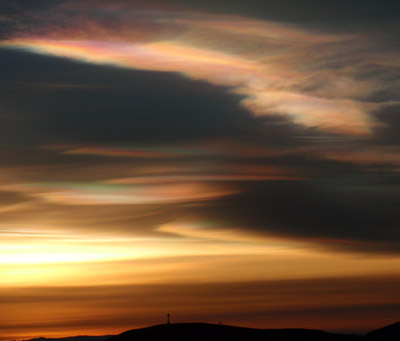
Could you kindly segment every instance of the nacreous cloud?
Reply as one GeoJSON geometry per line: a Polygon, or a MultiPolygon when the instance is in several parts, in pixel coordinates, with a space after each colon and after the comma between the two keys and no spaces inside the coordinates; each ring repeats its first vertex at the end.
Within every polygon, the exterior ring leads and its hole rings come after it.
{"type": "Polygon", "coordinates": [[[388,49],[382,48],[379,57],[374,51],[381,44],[368,37],[345,34],[332,34],[308,31],[302,28],[236,16],[211,15],[178,10],[170,10],[116,3],[112,5],[99,2],[86,4],[82,2],[59,7],[37,17],[28,24],[18,23],[19,30],[6,40],[0,43],[2,47],[17,48],[39,53],[69,58],[85,62],[152,71],[181,73],[191,79],[204,81],[229,88],[233,92],[242,96],[241,105],[257,116],[280,115],[299,125],[330,133],[356,135],[371,135],[374,129],[382,125],[373,117],[373,112],[386,104],[373,102],[373,93],[390,89],[391,93],[397,92],[396,80],[389,82],[383,78],[371,76],[370,67],[380,66],[383,73],[390,73],[391,68],[400,65],[388,49]]]}

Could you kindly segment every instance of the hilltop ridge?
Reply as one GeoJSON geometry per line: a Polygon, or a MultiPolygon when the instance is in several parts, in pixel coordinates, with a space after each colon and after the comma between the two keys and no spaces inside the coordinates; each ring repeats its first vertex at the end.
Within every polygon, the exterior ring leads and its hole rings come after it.
{"type": "Polygon", "coordinates": [[[400,321],[375,330],[368,333],[364,336],[360,335],[352,335],[335,333],[331,333],[319,330],[305,329],[258,329],[217,324],[199,323],[180,323],[155,325],[143,328],[129,330],[117,335],[95,336],[82,336],[59,338],[37,338],[24,341],[133,341],[219,341],[223,340],[238,341],[263,341],[267,340],[276,341],[358,341],[368,341],[372,340],[387,341],[396,341],[400,340],[400,321]]]}

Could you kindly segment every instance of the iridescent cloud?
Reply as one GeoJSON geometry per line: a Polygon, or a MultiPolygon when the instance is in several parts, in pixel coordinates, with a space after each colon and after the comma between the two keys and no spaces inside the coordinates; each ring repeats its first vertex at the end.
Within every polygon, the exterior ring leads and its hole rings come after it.
{"type": "Polygon", "coordinates": [[[176,182],[178,183],[144,184],[135,185],[115,184],[89,183],[54,183],[32,184],[17,184],[0,186],[4,190],[24,193],[30,196],[53,203],[67,204],[72,205],[99,205],[142,204],[150,204],[176,202],[174,203],[207,200],[236,193],[236,190],[226,185],[210,185],[199,182],[176,182]]]}
{"type": "Polygon", "coordinates": [[[88,6],[81,3],[80,16],[68,13],[68,7],[63,7],[64,14],[53,9],[52,17],[70,21],[67,27],[44,18],[38,18],[34,25],[22,30],[13,37],[1,43],[3,47],[25,49],[33,52],[75,59],[83,62],[112,65],[120,67],[156,71],[181,73],[194,80],[202,80],[218,85],[230,88],[232,92],[243,96],[241,104],[255,116],[281,115],[299,125],[337,134],[370,135],[380,124],[371,114],[384,104],[367,99],[379,89],[390,89],[396,92],[396,81],[386,82],[366,76],[370,65],[399,66],[390,53],[383,50],[381,56],[377,56],[374,50],[365,51],[363,41],[369,40],[369,46],[375,46],[372,38],[348,34],[332,34],[313,31],[298,27],[236,16],[211,15],[175,9],[160,11],[151,7],[144,9],[119,3],[111,7],[104,3],[88,6]],[[105,15],[112,25],[106,26],[103,20],[105,15]],[[37,31],[41,34],[30,33],[37,31]]]}
{"type": "Polygon", "coordinates": [[[210,149],[193,146],[181,147],[183,146],[145,146],[141,147],[129,146],[118,146],[96,145],[53,145],[51,146],[47,146],[43,149],[59,151],[64,154],[75,155],[94,155],[110,157],[145,158],[165,158],[180,157],[188,155],[192,156],[197,155],[214,155],[217,153],[210,149]]]}
{"type": "Polygon", "coordinates": [[[391,166],[398,170],[400,169],[400,147],[396,146],[373,146],[364,150],[360,150],[356,148],[345,148],[347,149],[333,148],[329,149],[323,153],[326,158],[343,162],[353,163],[366,166],[378,165],[385,166],[391,166]]]}

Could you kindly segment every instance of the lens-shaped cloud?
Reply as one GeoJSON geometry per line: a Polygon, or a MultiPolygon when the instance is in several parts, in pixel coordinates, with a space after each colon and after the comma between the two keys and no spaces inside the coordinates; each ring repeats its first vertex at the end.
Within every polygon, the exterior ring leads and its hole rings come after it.
{"type": "Polygon", "coordinates": [[[142,184],[138,185],[111,185],[96,183],[81,184],[73,183],[69,183],[26,184],[6,185],[2,187],[3,189],[25,193],[31,196],[53,203],[61,203],[73,205],[82,205],[141,204],[177,202],[188,202],[200,200],[207,200],[235,193],[234,189],[224,185],[209,185],[202,183],[181,182],[181,183],[142,184]]]}

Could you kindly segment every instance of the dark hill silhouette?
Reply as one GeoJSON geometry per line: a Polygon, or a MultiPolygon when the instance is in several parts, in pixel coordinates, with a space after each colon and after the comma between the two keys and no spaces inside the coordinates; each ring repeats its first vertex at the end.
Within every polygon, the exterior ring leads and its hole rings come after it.
{"type": "Polygon", "coordinates": [[[394,340],[399,341],[400,339],[400,322],[396,322],[396,323],[381,328],[368,333],[366,336],[368,341],[371,340],[386,340],[390,341],[394,340]]]}
{"type": "Polygon", "coordinates": [[[273,341],[277,340],[282,341],[290,340],[297,341],[322,341],[361,340],[365,338],[358,336],[328,333],[316,330],[298,329],[255,329],[213,324],[197,323],[179,323],[177,324],[163,324],[141,329],[131,330],[110,338],[109,341],[219,341],[223,340],[234,341],[264,341],[269,340],[273,341]]]}
{"type": "Polygon", "coordinates": [[[89,336],[83,335],[81,336],[68,337],[60,338],[48,338],[42,337],[26,340],[22,340],[25,341],[104,341],[110,338],[115,335],[95,336],[89,336]]]}
{"type": "Polygon", "coordinates": [[[139,329],[130,330],[114,336],[80,336],[61,338],[37,338],[24,341],[132,341],[226,341],[314,341],[395,341],[400,341],[400,321],[387,326],[370,332],[365,336],[329,333],[317,330],[301,329],[256,329],[214,324],[198,323],[187,323],[167,324],[157,325],[139,329]]]}

